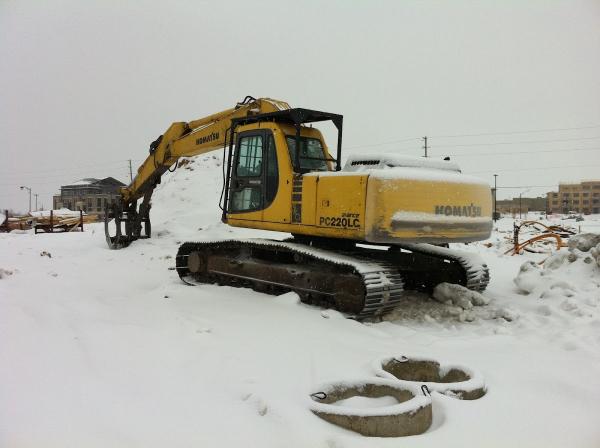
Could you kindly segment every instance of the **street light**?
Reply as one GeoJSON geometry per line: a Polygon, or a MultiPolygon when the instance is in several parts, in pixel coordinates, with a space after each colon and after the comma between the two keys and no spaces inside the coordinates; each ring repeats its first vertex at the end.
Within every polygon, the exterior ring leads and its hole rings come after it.
{"type": "Polygon", "coordinates": [[[31,197],[32,191],[31,193],[31,188],[26,186],[20,186],[21,191],[22,190],[24,189],[28,190],[29,194],[29,213],[31,213],[31,197]]]}
{"type": "Polygon", "coordinates": [[[35,211],[38,211],[38,198],[39,194],[35,193],[37,194],[34,194],[35,198],[35,211]]]}

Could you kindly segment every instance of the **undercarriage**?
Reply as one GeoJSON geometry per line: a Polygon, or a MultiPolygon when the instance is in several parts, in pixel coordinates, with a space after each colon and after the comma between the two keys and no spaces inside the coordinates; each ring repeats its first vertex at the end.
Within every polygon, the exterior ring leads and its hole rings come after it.
{"type": "Polygon", "coordinates": [[[176,267],[179,275],[183,281],[190,284],[207,283],[251,288],[258,291],[276,295],[291,291],[297,292],[303,302],[333,308],[359,320],[375,317],[393,309],[407,290],[431,292],[436,285],[443,282],[457,283],[475,291],[484,291],[489,281],[488,268],[480,258],[472,254],[426,244],[416,244],[397,246],[368,246],[342,240],[311,240],[299,238],[283,241],[257,239],[245,240],[226,240],[184,243],[180,246],[176,259],[176,267]]]}

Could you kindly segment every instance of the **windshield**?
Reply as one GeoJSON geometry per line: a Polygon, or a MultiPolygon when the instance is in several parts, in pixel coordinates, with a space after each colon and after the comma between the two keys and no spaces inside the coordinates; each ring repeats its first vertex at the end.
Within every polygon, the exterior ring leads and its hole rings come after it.
{"type": "MultiPolygon", "coordinates": [[[[323,148],[319,139],[314,138],[300,137],[300,153],[299,155],[300,171],[327,171],[329,170],[326,157],[323,148]]],[[[296,166],[296,138],[293,136],[286,136],[287,143],[292,165],[296,166]]]]}

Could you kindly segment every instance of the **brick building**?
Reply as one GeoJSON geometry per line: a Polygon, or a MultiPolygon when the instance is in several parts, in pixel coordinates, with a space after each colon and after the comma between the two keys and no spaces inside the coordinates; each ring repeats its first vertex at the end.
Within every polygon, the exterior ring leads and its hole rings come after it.
{"type": "Polygon", "coordinates": [[[585,214],[596,214],[600,213],[600,181],[586,181],[576,184],[559,184],[558,192],[551,192],[547,193],[547,209],[548,213],[564,213],[573,212],[585,214]]]}
{"type": "Polygon", "coordinates": [[[126,185],[112,177],[108,177],[103,179],[87,178],[80,180],[68,185],[61,186],[61,193],[53,197],[53,209],[66,208],[73,210],[83,210],[84,212],[98,214],[102,219],[104,215],[104,208],[108,203],[112,203],[119,194],[119,188],[126,185]]]}

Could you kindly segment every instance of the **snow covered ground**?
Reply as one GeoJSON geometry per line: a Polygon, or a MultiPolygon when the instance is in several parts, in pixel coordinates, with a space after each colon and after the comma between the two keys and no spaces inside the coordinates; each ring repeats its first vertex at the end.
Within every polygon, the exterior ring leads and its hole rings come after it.
{"type": "MultiPolygon", "coordinates": [[[[403,306],[380,322],[360,324],[337,313],[303,305],[293,293],[275,297],[248,290],[208,285],[193,287],[183,285],[172,268],[178,244],[183,241],[227,237],[283,237],[268,233],[222,226],[217,203],[221,188],[219,158],[206,157],[165,177],[153,199],[153,239],[139,241],[123,251],[107,250],[101,225],[88,225],[84,233],[46,234],[0,234],[0,447],[78,446],[91,447],[185,447],[196,446],[331,447],[453,446],[598,447],[600,438],[600,267],[581,258],[557,262],[554,270],[531,269],[519,275],[522,263],[546,259],[547,254],[505,255],[513,219],[501,219],[491,240],[465,247],[481,254],[490,266],[492,281],[485,295],[490,304],[466,309],[444,304],[414,293],[403,306]],[[464,401],[433,394],[434,425],[424,434],[400,439],[366,438],[331,425],[307,411],[306,396],[317,384],[371,377],[373,359],[402,355],[432,357],[443,363],[461,364],[482,372],[489,392],[480,400],[464,401]],[[517,274],[529,293],[513,281],[517,274]]],[[[585,231],[600,232],[600,216],[580,222],[564,221],[585,231]]]]}

